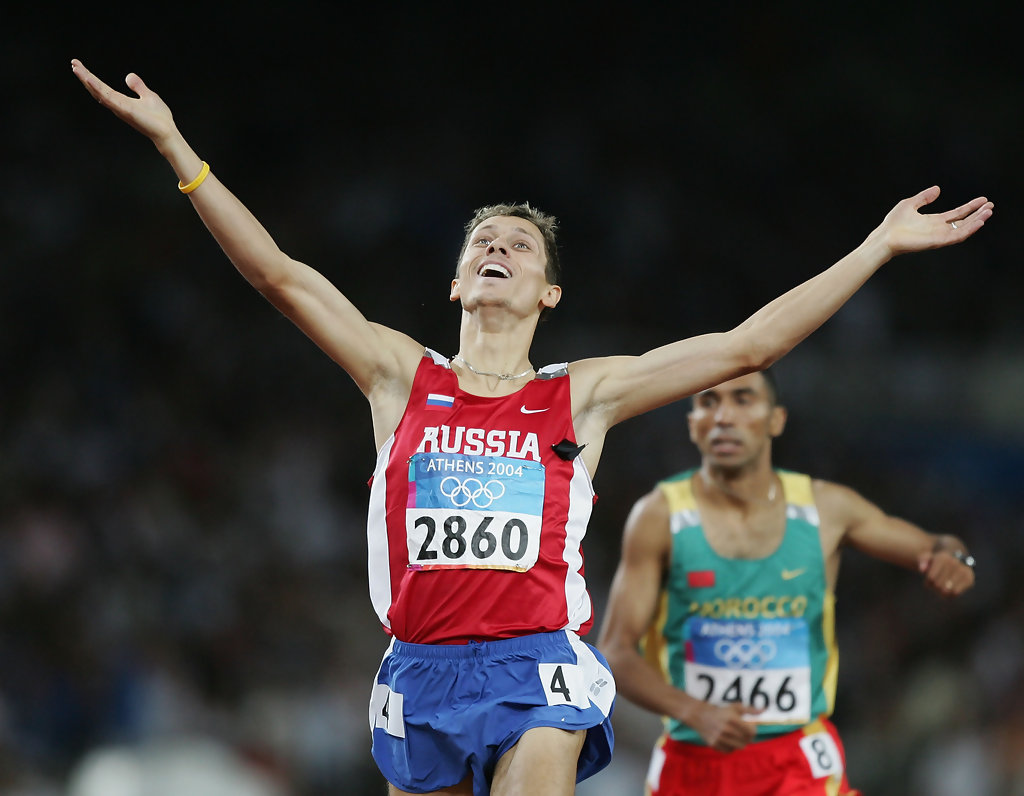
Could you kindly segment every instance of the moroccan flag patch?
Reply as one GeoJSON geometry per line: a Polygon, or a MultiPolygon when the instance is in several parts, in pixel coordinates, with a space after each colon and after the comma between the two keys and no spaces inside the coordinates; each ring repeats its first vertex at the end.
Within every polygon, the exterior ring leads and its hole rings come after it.
{"type": "Polygon", "coordinates": [[[687,572],[687,583],[690,588],[703,588],[715,586],[715,574],[714,570],[703,570],[701,571],[691,571],[687,572]]]}

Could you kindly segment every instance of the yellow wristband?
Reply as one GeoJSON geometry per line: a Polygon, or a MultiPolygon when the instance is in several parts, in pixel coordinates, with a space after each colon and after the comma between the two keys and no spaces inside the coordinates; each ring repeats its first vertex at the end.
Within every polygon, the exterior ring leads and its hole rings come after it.
{"type": "Polygon", "coordinates": [[[178,185],[178,189],[184,194],[190,193],[199,187],[207,177],[210,171],[210,168],[207,162],[203,161],[201,170],[196,178],[186,185],[183,185],[179,180],[178,185]]]}

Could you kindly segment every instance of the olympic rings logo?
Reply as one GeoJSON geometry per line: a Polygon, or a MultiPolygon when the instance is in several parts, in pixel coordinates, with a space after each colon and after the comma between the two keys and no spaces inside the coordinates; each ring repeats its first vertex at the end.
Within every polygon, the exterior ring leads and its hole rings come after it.
{"type": "Polygon", "coordinates": [[[719,639],[714,646],[714,654],[730,668],[745,668],[763,665],[774,658],[777,653],[777,648],[774,642],[768,639],[741,639],[737,640],[725,639],[719,639]]]}
{"type": "Polygon", "coordinates": [[[477,509],[485,509],[504,495],[506,488],[503,482],[496,480],[490,480],[485,483],[476,478],[467,478],[464,482],[454,476],[448,476],[441,481],[439,487],[441,494],[450,499],[453,505],[459,508],[465,507],[471,502],[477,509]]]}

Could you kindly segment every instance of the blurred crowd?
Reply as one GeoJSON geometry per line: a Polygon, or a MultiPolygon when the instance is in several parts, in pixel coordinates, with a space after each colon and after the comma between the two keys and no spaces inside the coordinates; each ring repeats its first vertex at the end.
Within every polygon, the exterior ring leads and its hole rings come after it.
{"type": "MultiPolygon", "coordinates": [[[[660,29],[654,11],[619,61],[566,56],[551,24],[531,50],[565,57],[546,79],[521,76],[515,96],[494,92],[494,69],[464,64],[458,33],[427,15],[379,23],[387,36],[302,19],[289,37],[265,20],[234,43],[253,56],[218,59],[214,48],[129,47],[97,33],[87,38],[3,34],[6,150],[14,151],[0,205],[0,704],[0,794],[7,796],[359,796],[384,793],[369,754],[368,688],[387,641],[369,606],[364,516],[374,455],[368,409],[352,382],[237,277],[174,187],[174,176],[149,145],[99,110],[70,74],[48,75],[77,56],[113,83],[134,68],[171,103],[186,134],[292,254],[323,269],[368,315],[450,355],[457,342],[458,310],[445,302],[464,222],[482,203],[528,200],[561,217],[566,299],[537,335],[534,365],[599,354],[636,353],[686,335],[725,329],[853,247],[897,200],[939,180],[942,210],[986,191],[998,204],[992,225],[963,247],[887,266],[838,316],[777,366],[790,423],[776,446],[776,464],[848,484],[890,512],[965,540],[978,560],[976,589],[953,603],[925,591],[918,576],[850,553],[842,564],[836,605],[841,669],[835,719],[847,746],[851,781],[870,796],[1024,795],[1024,367],[1020,279],[1011,242],[1016,202],[1004,175],[1020,158],[1021,105],[1000,100],[1020,90],[1010,68],[979,76],[951,36],[915,15],[918,47],[896,31],[872,31],[872,59],[858,40],[815,37],[768,8],[679,31],[678,49],[650,48],[645,31],[660,29]]],[[[599,498],[584,553],[599,623],[628,508],[654,481],[697,462],[685,435],[684,405],[630,421],[611,433],[595,483],[599,498]]],[[[613,765],[579,789],[581,794],[638,794],[658,721],[619,701],[613,765]]],[[[232,29],[227,6],[208,9],[207,29],[232,29]]]]}
{"type": "MultiPolygon", "coordinates": [[[[221,304],[201,291],[202,271],[231,269],[211,251],[192,275],[173,280],[157,269],[140,281],[140,290],[100,309],[69,300],[60,323],[44,331],[62,342],[39,346],[16,391],[7,383],[0,451],[0,792],[20,796],[202,793],[305,796],[381,793],[381,783],[370,761],[366,711],[368,685],[387,640],[372,616],[366,586],[364,513],[373,453],[366,408],[352,383],[231,274],[221,304]]],[[[870,356],[843,348],[845,318],[835,327],[778,365],[791,422],[777,449],[776,463],[849,484],[894,513],[965,539],[978,559],[978,587],[956,603],[926,593],[917,575],[849,554],[841,570],[837,612],[841,657],[837,720],[848,747],[852,780],[870,794],[1024,794],[1024,534],[1017,483],[1024,461],[1020,430],[971,421],[978,362],[949,356],[928,370],[923,349],[905,355],[873,345],[870,356]],[[844,356],[866,375],[851,377],[844,356]]],[[[631,421],[611,437],[597,485],[600,497],[585,552],[599,622],[628,504],[660,477],[696,461],[685,439],[683,405],[631,421]]],[[[608,792],[613,778],[640,777],[654,727],[626,709],[617,722],[619,758],[588,792],[608,792]]]]}

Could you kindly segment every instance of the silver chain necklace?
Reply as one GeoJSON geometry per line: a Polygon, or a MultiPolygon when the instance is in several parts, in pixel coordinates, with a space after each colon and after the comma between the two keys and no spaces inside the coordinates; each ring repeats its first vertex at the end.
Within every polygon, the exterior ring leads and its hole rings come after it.
{"type": "Polygon", "coordinates": [[[478,370],[463,357],[457,354],[450,359],[459,361],[463,364],[472,372],[477,375],[495,377],[501,380],[506,380],[508,381],[520,379],[535,372],[532,367],[518,374],[506,374],[478,370]]]}

